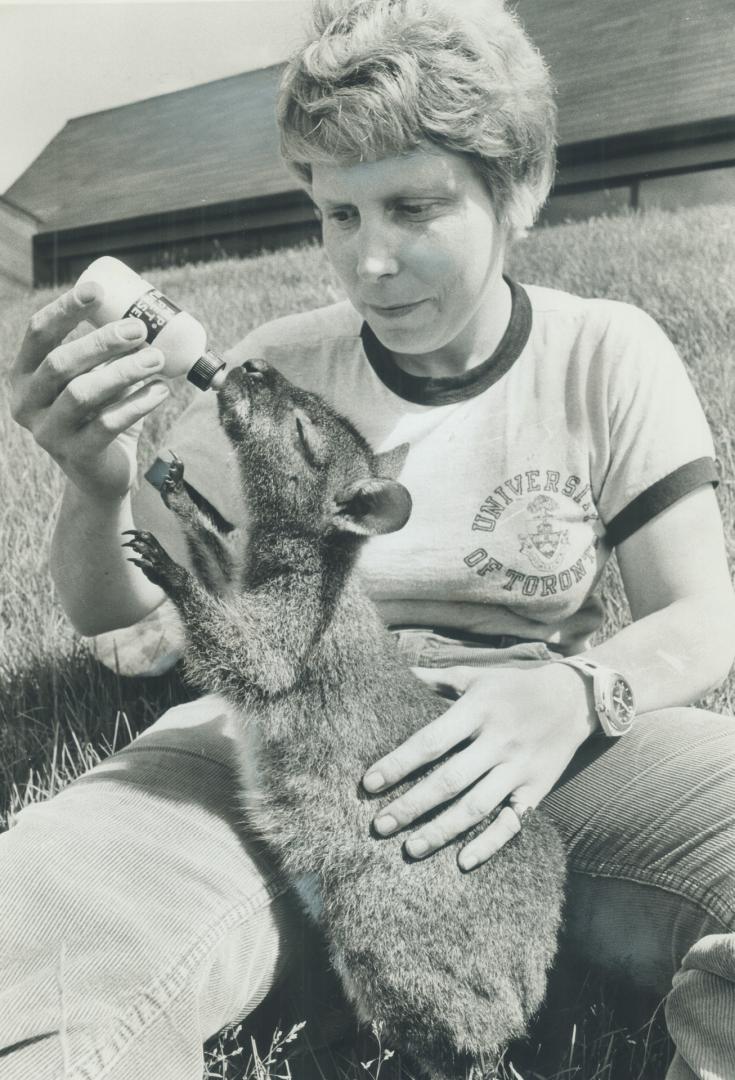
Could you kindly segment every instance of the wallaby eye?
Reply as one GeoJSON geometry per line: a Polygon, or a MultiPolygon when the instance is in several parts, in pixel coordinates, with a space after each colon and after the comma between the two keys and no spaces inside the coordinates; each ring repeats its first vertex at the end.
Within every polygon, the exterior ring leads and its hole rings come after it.
{"type": "Polygon", "coordinates": [[[295,414],[295,423],[301,449],[306,460],[313,467],[318,467],[322,464],[323,454],[323,437],[314,423],[308,415],[298,410],[295,414]]]}
{"type": "Polygon", "coordinates": [[[305,434],[305,424],[301,417],[297,415],[296,418],[296,427],[301,447],[308,457],[309,452],[308,441],[305,434]]]}

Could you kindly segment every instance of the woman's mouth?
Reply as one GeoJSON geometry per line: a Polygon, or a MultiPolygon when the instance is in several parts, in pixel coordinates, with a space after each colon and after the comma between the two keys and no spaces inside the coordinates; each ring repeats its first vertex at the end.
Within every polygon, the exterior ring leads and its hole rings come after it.
{"type": "Polygon", "coordinates": [[[386,306],[380,306],[372,304],[368,305],[369,309],[381,318],[390,319],[400,318],[409,314],[414,311],[427,301],[420,300],[415,302],[407,304],[386,306]]]}

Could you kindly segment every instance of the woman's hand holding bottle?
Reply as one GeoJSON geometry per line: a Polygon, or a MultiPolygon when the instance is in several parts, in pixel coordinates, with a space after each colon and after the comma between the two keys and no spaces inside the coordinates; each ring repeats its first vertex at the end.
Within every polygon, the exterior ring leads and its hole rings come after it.
{"type": "Polygon", "coordinates": [[[37,443],[53,458],[79,490],[99,501],[120,500],[130,489],[135,478],[137,445],[143,418],[168,396],[167,383],[152,377],[163,368],[164,358],[159,349],[145,346],[146,327],[139,319],[129,318],[108,324],[70,341],[64,340],[101,296],[101,286],[86,281],[61,296],[32,316],[11,375],[11,411],[15,420],[31,431],[37,443]]]}

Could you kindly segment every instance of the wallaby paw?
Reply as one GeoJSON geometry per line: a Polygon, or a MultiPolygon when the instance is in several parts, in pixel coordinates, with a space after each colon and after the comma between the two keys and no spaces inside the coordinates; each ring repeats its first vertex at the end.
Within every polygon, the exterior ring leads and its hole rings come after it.
{"type": "Polygon", "coordinates": [[[171,498],[183,493],[184,463],[174,452],[170,450],[172,457],[167,474],[161,483],[160,492],[162,498],[165,504],[169,506],[171,498]]]}
{"type": "Polygon", "coordinates": [[[130,540],[121,546],[131,548],[138,557],[127,560],[139,567],[150,581],[162,588],[172,597],[184,586],[188,577],[188,572],[172,560],[157,540],[151,533],[141,530],[128,530],[122,535],[131,536],[130,540]]]}

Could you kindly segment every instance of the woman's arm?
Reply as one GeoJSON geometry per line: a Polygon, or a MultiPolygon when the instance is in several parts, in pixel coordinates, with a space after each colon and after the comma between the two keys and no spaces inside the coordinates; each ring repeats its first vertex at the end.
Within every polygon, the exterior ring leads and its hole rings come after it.
{"type": "MultiPolygon", "coordinates": [[[[475,825],[512,794],[523,804],[534,806],[550,791],[581,744],[598,726],[588,680],[567,665],[550,663],[524,669],[507,667],[485,670],[462,667],[430,673],[436,685],[452,684],[462,695],[448,711],[372,767],[363,781],[370,792],[391,787],[418,768],[437,759],[466,738],[472,742],[382,810],[375,829],[384,834],[396,831],[449,799],[455,799],[445,811],[412,835],[406,850],[414,857],[423,857],[475,825]]],[[[618,556],[634,622],[585,655],[623,673],[633,685],[639,713],[689,703],[725,679],[735,652],[735,601],[729,575],[720,515],[712,488],[702,487],[673,504],[619,546],[618,556]]],[[[508,808],[462,850],[458,861],[465,870],[486,860],[518,830],[518,819],[508,808]]]]}
{"type": "Polygon", "coordinates": [[[87,495],[72,483],[67,482],[51,545],[50,570],[61,603],[74,628],[82,635],[92,636],[139,622],[166,598],[162,590],[151,584],[127,558],[128,553],[123,547],[123,531],[135,528],[129,496],[107,500],[87,495]]]}
{"type": "Polygon", "coordinates": [[[164,361],[159,350],[145,346],[145,326],[137,319],[121,320],[70,341],[63,340],[84,318],[87,307],[98,297],[99,287],[89,283],[65,293],[32,317],[11,375],[13,418],[32,433],[36,441],[57,463],[69,478],[53,543],[52,572],[62,603],[79,632],[91,635],[137,621],[163,600],[164,594],[145,580],[127,560],[121,546],[123,529],[133,526],[128,495],[136,473],[136,450],[142,419],[168,396],[167,386],[153,377],[164,361]]]}
{"type": "Polygon", "coordinates": [[[722,525],[714,490],[709,485],[691,492],[636,531],[617,548],[617,557],[634,622],[585,655],[625,674],[633,688],[639,713],[676,705],[690,704],[726,679],[735,655],[735,598],[728,567],[722,525]]]}

